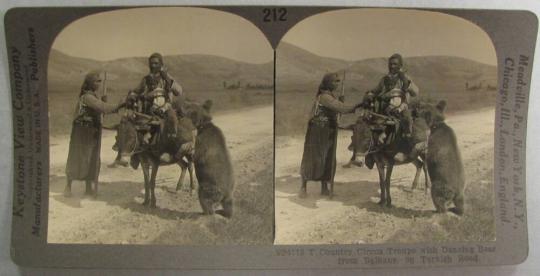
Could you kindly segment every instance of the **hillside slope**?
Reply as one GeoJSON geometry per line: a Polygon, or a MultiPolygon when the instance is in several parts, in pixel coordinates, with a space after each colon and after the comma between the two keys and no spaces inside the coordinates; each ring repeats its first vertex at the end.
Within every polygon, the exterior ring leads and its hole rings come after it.
{"type": "MultiPolygon", "coordinates": [[[[178,55],[163,57],[168,71],[183,87],[186,96],[192,100],[201,101],[208,99],[214,100],[214,106],[216,111],[235,109],[257,105],[271,105],[273,101],[273,62],[262,64],[251,64],[213,55],[178,55]]],[[[88,72],[94,70],[104,70],[108,73],[106,82],[108,101],[115,103],[122,99],[130,90],[138,86],[141,80],[148,72],[147,57],[135,57],[118,59],[104,62],[70,56],[56,50],[52,49],[50,53],[48,68],[49,126],[52,135],[69,133],[77,99],[84,76],[88,72]]],[[[111,125],[120,120],[117,115],[106,115],[104,124],[111,125]]]]}

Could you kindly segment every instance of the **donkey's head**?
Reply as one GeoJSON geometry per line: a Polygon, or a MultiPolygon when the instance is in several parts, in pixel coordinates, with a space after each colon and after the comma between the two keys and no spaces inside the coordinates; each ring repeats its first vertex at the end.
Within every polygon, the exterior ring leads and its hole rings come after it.
{"type": "Polygon", "coordinates": [[[123,117],[120,123],[117,127],[117,142],[118,150],[120,154],[122,164],[123,163],[127,163],[129,159],[139,145],[140,143],[137,130],[136,130],[134,122],[127,117],[123,117]]]}

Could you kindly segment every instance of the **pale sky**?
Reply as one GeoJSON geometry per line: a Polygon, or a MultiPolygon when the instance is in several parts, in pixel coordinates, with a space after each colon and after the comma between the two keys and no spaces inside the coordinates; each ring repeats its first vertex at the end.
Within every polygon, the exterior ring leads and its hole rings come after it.
{"type": "Polygon", "coordinates": [[[387,57],[397,52],[405,56],[443,55],[464,57],[487,64],[496,65],[496,55],[494,47],[488,35],[478,26],[464,19],[441,13],[416,10],[381,9],[349,9],[328,12],[312,16],[300,22],[286,34],[282,41],[286,41],[321,56],[338,58],[348,60],[358,60],[377,57],[387,57]]]}
{"type": "Polygon", "coordinates": [[[128,9],[99,13],[82,18],[68,25],[57,37],[52,47],[69,55],[104,61],[126,57],[146,57],[155,52],[159,52],[165,55],[193,54],[206,54],[215,55],[251,63],[265,63],[273,60],[273,52],[269,43],[262,33],[250,22],[238,16],[224,12],[201,8],[171,7],[161,8],[142,8],[128,9]]]}

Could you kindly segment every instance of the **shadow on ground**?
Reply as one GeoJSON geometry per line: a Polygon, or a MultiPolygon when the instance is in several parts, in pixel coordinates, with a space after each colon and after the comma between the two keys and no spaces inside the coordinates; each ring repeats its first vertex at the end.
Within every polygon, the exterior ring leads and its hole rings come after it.
{"type": "Polygon", "coordinates": [[[364,209],[369,212],[379,213],[383,213],[394,217],[403,218],[413,218],[426,217],[430,217],[434,214],[433,211],[427,210],[417,210],[400,207],[393,206],[389,207],[382,206],[375,202],[368,201],[360,204],[357,206],[361,209],[364,209]]]}
{"type": "Polygon", "coordinates": [[[307,195],[305,198],[301,198],[297,195],[301,185],[301,180],[299,176],[288,175],[276,178],[275,190],[289,195],[276,195],[276,197],[284,197],[297,204],[309,208],[317,208],[317,201],[322,200],[327,200],[340,202],[346,205],[354,205],[358,206],[364,202],[369,201],[374,197],[378,197],[378,190],[379,186],[378,183],[364,180],[347,182],[335,182],[334,191],[334,195],[332,199],[327,196],[321,195],[321,186],[320,182],[310,181],[307,185],[307,195]]]}
{"type": "MultiPolygon", "coordinates": [[[[366,210],[367,212],[382,213],[396,217],[402,218],[425,217],[430,217],[433,213],[428,210],[417,210],[409,208],[399,207],[394,206],[390,207],[383,207],[378,204],[380,194],[378,182],[362,180],[347,182],[335,182],[334,192],[334,196],[331,200],[326,196],[320,195],[321,182],[309,181],[307,187],[308,194],[305,198],[301,198],[297,195],[301,185],[301,180],[299,176],[288,175],[276,178],[275,190],[288,195],[276,195],[277,198],[281,197],[286,198],[292,202],[301,206],[314,209],[319,208],[317,202],[321,200],[328,200],[340,202],[345,206],[355,206],[361,210],[366,210]]],[[[392,180],[393,184],[392,191],[400,190],[407,193],[412,193],[416,191],[410,190],[410,179],[406,177],[396,178],[392,180]]]]}
{"type": "MultiPolygon", "coordinates": [[[[50,175],[49,192],[56,193],[52,199],[74,208],[81,208],[81,201],[85,199],[104,202],[109,205],[123,208],[143,214],[151,214],[161,218],[169,220],[188,219],[196,219],[203,214],[200,212],[190,212],[182,211],[161,207],[159,206],[171,206],[171,202],[182,197],[190,197],[180,191],[176,194],[171,194],[167,197],[161,196],[157,193],[165,194],[169,194],[163,186],[157,186],[155,190],[158,203],[156,209],[141,205],[144,194],[140,194],[144,184],[138,182],[126,181],[99,182],[99,193],[97,197],[84,196],[85,185],[84,181],[73,181],[72,186],[72,190],[73,196],[68,198],[63,196],[66,180],[66,176],[50,175]]],[[[196,198],[191,200],[197,201],[196,198]]]]}

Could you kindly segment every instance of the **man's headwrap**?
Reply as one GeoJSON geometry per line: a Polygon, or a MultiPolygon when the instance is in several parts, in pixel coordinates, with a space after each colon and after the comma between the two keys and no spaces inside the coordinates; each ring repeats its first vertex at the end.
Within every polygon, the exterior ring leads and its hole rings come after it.
{"type": "Polygon", "coordinates": [[[331,85],[333,81],[337,79],[339,80],[339,75],[336,73],[328,73],[326,74],[325,74],[319,86],[319,89],[318,94],[322,91],[324,90],[328,91],[332,91],[331,85]]]}
{"type": "Polygon", "coordinates": [[[148,59],[148,61],[149,63],[151,59],[156,58],[158,59],[161,64],[163,64],[163,56],[161,54],[157,53],[153,53],[153,55],[152,53],[148,59]]]}
{"type": "Polygon", "coordinates": [[[101,72],[96,70],[94,71],[92,71],[86,74],[84,81],[81,88],[81,94],[85,92],[83,91],[87,91],[92,89],[92,85],[95,81],[103,79],[101,77],[101,72]]]}
{"type": "Polygon", "coordinates": [[[391,56],[390,57],[388,60],[389,63],[391,61],[389,60],[396,59],[397,59],[401,67],[402,65],[403,67],[403,59],[401,55],[397,53],[396,53],[391,56]]]}

